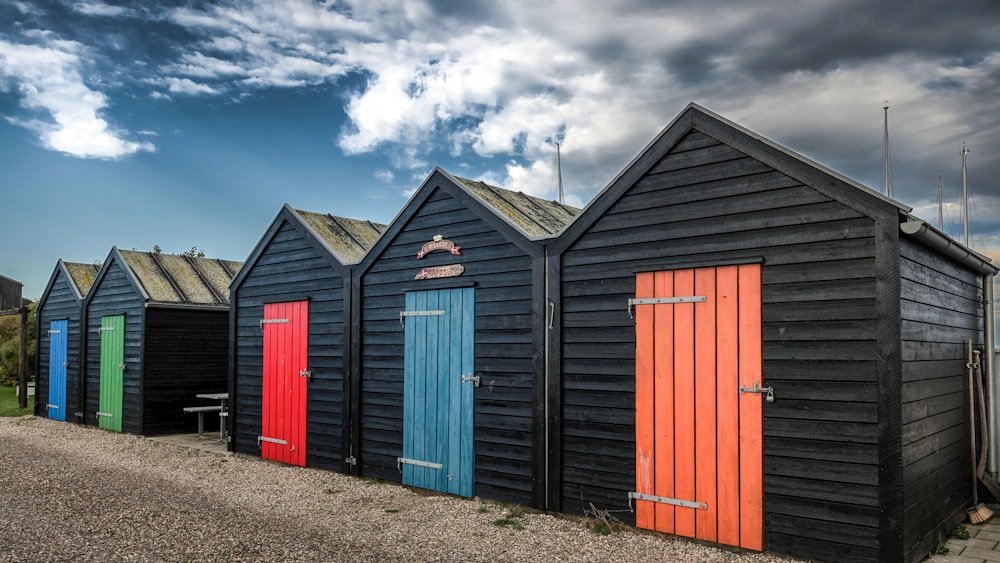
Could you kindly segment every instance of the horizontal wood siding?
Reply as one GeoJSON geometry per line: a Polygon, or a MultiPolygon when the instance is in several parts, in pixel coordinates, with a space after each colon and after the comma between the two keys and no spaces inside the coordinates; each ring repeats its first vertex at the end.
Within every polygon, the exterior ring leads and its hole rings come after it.
{"type": "MultiPolygon", "coordinates": [[[[148,435],[193,432],[197,430],[197,415],[183,413],[184,407],[218,403],[196,398],[198,393],[218,393],[227,391],[229,316],[228,310],[208,311],[151,308],[146,311],[146,329],[143,383],[143,434],[148,435]]],[[[206,428],[217,428],[218,416],[211,414],[205,416],[206,428]]]]}
{"type": "Polygon", "coordinates": [[[764,404],[765,527],[767,548],[829,560],[878,560],[879,487],[875,221],[705,135],[691,132],[562,255],[561,293],[562,297],[562,509],[579,513],[591,502],[602,508],[625,510],[629,491],[635,491],[635,326],[626,309],[627,300],[635,294],[635,272],[763,259],[763,369],[765,384],[774,387],[775,402],[764,404]]]}
{"type": "Polygon", "coordinates": [[[263,354],[263,335],[258,322],[264,318],[264,304],[307,300],[309,304],[309,367],[313,375],[308,384],[307,407],[306,466],[341,471],[345,456],[342,443],[344,421],[344,284],[340,267],[332,263],[304,238],[302,232],[285,221],[270,240],[237,289],[235,301],[236,340],[234,346],[234,366],[236,393],[235,433],[235,451],[253,455],[261,455],[256,439],[261,433],[263,354]]]}
{"type": "Polygon", "coordinates": [[[106,273],[96,282],[88,297],[87,311],[86,362],[85,390],[86,396],[85,424],[97,426],[96,414],[99,406],[101,345],[100,330],[102,317],[112,315],[125,315],[125,335],[124,352],[125,360],[122,431],[141,435],[141,394],[143,327],[145,310],[143,299],[136,289],[130,282],[122,265],[116,260],[108,265],[106,273]]]}
{"type": "Polygon", "coordinates": [[[64,272],[59,270],[44,301],[37,306],[39,334],[37,348],[38,371],[36,377],[36,393],[37,415],[48,416],[46,406],[49,400],[48,392],[50,340],[48,332],[51,321],[66,319],[68,328],[67,345],[66,389],[66,422],[78,422],[75,414],[79,409],[79,400],[81,369],[81,345],[80,326],[82,303],[76,297],[64,272]]]}
{"type": "Polygon", "coordinates": [[[362,277],[361,456],[361,474],[398,482],[402,479],[396,461],[402,452],[404,330],[399,321],[399,313],[404,310],[404,291],[440,287],[439,280],[413,280],[422,268],[460,263],[466,268],[457,283],[475,283],[475,373],[481,377],[482,385],[475,390],[474,438],[474,495],[526,504],[532,503],[533,426],[532,421],[533,354],[537,354],[532,331],[531,257],[450,195],[440,189],[432,194],[362,277]],[[419,261],[416,256],[422,245],[439,234],[461,246],[461,256],[435,251],[419,261]]]}
{"type": "Polygon", "coordinates": [[[918,561],[964,517],[964,508],[971,498],[969,448],[969,428],[968,379],[966,341],[971,339],[975,348],[981,349],[983,344],[982,295],[981,279],[974,273],[964,269],[908,239],[901,240],[902,400],[903,426],[902,443],[904,494],[904,545],[907,550],[906,561],[918,561]]]}

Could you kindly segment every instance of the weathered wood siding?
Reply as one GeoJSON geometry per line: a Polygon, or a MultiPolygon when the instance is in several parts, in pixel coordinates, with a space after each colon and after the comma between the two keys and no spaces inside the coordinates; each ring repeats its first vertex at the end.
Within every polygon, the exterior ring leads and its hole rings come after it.
{"type": "Polygon", "coordinates": [[[764,441],[766,548],[836,561],[878,560],[880,539],[878,359],[877,333],[877,221],[696,130],[685,137],[561,255],[561,360],[561,509],[577,513],[589,503],[619,511],[627,506],[627,493],[635,489],[635,327],[626,310],[627,299],[635,295],[635,272],[750,261],[763,261],[763,351],[765,383],[774,387],[775,403],[764,403],[764,441]]]}
{"type": "Polygon", "coordinates": [[[0,311],[14,310],[20,308],[22,303],[22,293],[23,285],[15,280],[0,276],[0,311]]]}
{"type": "Polygon", "coordinates": [[[347,454],[343,451],[344,419],[344,361],[345,325],[344,321],[345,291],[343,271],[318,252],[295,227],[286,221],[273,236],[232,297],[235,319],[234,369],[236,410],[234,435],[235,451],[259,456],[257,437],[261,432],[263,359],[263,335],[259,323],[264,317],[264,303],[309,300],[309,366],[313,374],[308,384],[307,443],[306,465],[341,471],[347,454]]]}
{"type": "Polygon", "coordinates": [[[109,266],[102,278],[95,282],[88,297],[87,306],[86,364],[85,387],[86,399],[85,424],[97,426],[96,414],[99,406],[101,345],[100,330],[102,316],[125,314],[125,361],[122,432],[142,434],[141,411],[141,394],[143,331],[145,312],[143,299],[130,282],[122,265],[116,259],[109,266]]]}
{"type": "Polygon", "coordinates": [[[51,339],[48,332],[51,321],[66,319],[68,328],[67,343],[66,392],[66,422],[78,422],[75,414],[79,409],[79,399],[81,375],[81,338],[80,327],[82,304],[77,298],[64,271],[58,268],[48,293],[37,308],[39,337],[37,343],[36,406],[38,416],[48,416],[46,406],[49,400],[49,356],[51,339]]]}
{"type": "MultiPolygon", "coordinates": [[[[227,391],[228,345],[229,310],[205,310],[150,308],[146,310],[143,382],[143,435],[152,435],[197,431],[197,415],[183,413],[183,407],[210,403],[194,396],[200,393],[217,393],[227,391]]],[[[205,415],[206,428],[215,428],[219,419],[213,412],[205,415]]]]}
{"type": "Polygon", "coordinates": [[[534,362],[540,359],[541,345],[533,339],[532,258],[512,241],[441,188],[436,188],[361,277],[362,323],[362,349],[360,418],[361,474],[397,482],[402,479],[395,460],[402,455],[404,329],[401,325],[399,313],[405,309],[404,291],[475,284],[475,373],[481,377],[482,385],[475,390],[474,436],[474,495],[526,504],[538,504],[533,499],[533,410],[534,362]],[[461,277],[444,280],[413,280],[422,268],[461,263],[466,268],[461,277]],[[460,257],[437,251],[417,261],[417,251],[438,233],[462,247],[460,257]]]}
{"type": "Polygon", "coordinates": [[[982,290],[981,277],[904,238],[901,245],[902,391],[902,438],[904,493],[904,546],[908,549],[906,561],[919,561],[964,518],[964,508],[971,497],[969,449],[969,421],[967,353],[966,341],[971,340],[975,348],[982,349],[982,290]]]}

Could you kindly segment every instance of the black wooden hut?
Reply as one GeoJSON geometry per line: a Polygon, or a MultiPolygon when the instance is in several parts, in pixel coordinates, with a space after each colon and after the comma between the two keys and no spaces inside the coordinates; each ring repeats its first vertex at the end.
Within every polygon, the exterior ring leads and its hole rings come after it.
{"type": "Polygon", "coordinates": [[[354,297],[361,319],[354,329],[356,348],[353,373],[361,380],[350,385],[355,394],[351,428],[360,474],[465,496],[479,495],[540,507],[544,506],[544,446],[545,428],[544,331],[547,312],[544,293],[544,241],[560,231],[577,214],[577,209],[456,177],[438,169],[431,173],[358,267],[354,297]]]}
{"type": "Polygon", "coordinates": [[[231,388],[233,450],[277,461],[349,472],[351,451],[344,413],[349,412],[348,372],[350,364],[351,270],[385,229],[385,225],[295,209],[285,203],[231,284],[233,343],[231,388]],[[279,387],[292,393],[275,393],[279,387]]]}
{"type": "Polygon", "coordinates": [[[86,366],[85,387],[85,423],[103,428],[143,435],[165,434],[194,431],[198,419],[184,413],[183,408],[198,404],[197,394],[226,392],[228,386],[229,322],[229,284],[243,263],[217,259],[125,250],[113,247],[84,301],[86,366]]]}
{"type": "Polygon", "coordinates": [[[617,510],[633,505],[638,526],[723,543],[835,561],[918,561],[962,519],[970,498],[966,341],[984,347],[984,288],[998,270],[986,259],[909,214],[910,209],[692,103],[638,155],[570,225],[550,250],[549,299],[560,304],[550,336],[549,387],[561,390],[550,400],[550,488],[559,492],[548,508],[577,513],[586,503],[617,510]]]}
{"type": "Polygon", "coordinates": [[[43,414],[49,418],[62,421],[83,422],[83,407],[81,403],[80,384],[83,364],[81,326],[84,299],[89,291],[100,269],[100,264],[90,264],[67,262],[59,259],[36,308],[37,323],[36,388],[35,414],[43,414]]]}
{"type": "Polygon", "coordinates": [[[0,312],[7,311],[13,311],[18,309],[23,305],[22,294],[23,284],[20,282],[6,276],[0,275],[0,312]]]}

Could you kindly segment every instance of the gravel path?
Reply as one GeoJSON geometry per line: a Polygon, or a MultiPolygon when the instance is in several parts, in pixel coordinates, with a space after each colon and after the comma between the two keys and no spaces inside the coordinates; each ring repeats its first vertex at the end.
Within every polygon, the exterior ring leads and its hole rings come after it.
{"type": "Polygon", "coordinates": [[[508,515],[509,508],[492,502],[414,493],[406,487],[323,471],[279,465],[254,459],[221,456],[126,435],[29,416],[0,420],[0,561],[396,561],[730,561],[763,562],[790,561],[786,557],[755,553],[738,554],[674,538],[633,531],[620,531],[604,536],[590,532],[579,520],[529,513],[514,519],[523,529],[492,524],[508,515]]]}

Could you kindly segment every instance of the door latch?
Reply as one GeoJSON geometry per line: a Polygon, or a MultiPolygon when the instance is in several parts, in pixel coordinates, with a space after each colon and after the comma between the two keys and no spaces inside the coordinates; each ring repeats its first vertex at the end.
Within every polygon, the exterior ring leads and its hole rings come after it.
{"type": "Polygon", "coordinates": [[[312,371],[310,370],[301,370],[299,373],[300,376],[309,379],[313,378],[312,377],[312,371]]]}
{"type": "Polygon", "coordinates": [[[774,403],[774,391],[772,386],[764,387],[760,387],[757,381],[754,381],[752,387],[739,386],[739,391],[749,393],[761,393],[765,395],[765,401],[769,403],[774,403]]]}
{"type": "Polygon", "coordinates": [[[469,375],[461,375],[461,382],[468,382],[470,381],[474,383],[474,387],[478,388],[480,385],[480,375],[473,376],[471,372],[469,375]]]}

